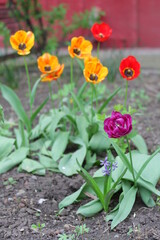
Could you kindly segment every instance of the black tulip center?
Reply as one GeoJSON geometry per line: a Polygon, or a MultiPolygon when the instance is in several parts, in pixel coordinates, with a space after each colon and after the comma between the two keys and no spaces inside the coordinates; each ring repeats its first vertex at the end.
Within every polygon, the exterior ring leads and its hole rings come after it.
{"type": "Polygon", "coordinates": [[[128,68],[126,69],[125,69],[124,73],[126,77],[132,77],[134,72],[133,71],[132,69],[128,68]]]}
{"type": "Polygon", "coordinates": [[[74,48],[73,51],[76,55],[80,55],[81,52],[80,49],[76,48],[74,48]]]}
{"type": "Polygon", "coordinates": [[[90,74],[90,78],[89,76],[90,80],[98,80],[98,76],[95,74],[90,74]]]}
{"type": "Polygon", "coordinates": [[[103,38],[105,36],[101,33],[99,33],[100,38],[103,38]]]}
{"type": "Polygon", "coordinates": [[[26,49],[26,47],[25,43],[20,43],[19,45],[19,49],[22,50],[26,49]]]}
{"type": "Polygon", "coordinates": [[[46,66],[44,67],[45,71],[51,71],[51,67],[50,66],[46,66]]]}

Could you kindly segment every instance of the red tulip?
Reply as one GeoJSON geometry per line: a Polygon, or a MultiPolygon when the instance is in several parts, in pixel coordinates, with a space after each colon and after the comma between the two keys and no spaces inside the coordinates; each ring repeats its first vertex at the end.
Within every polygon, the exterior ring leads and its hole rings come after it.
{"type": "Polygon", "coordinates": [[[127,80],[132,80],[138,77],[140,73],[140,64],[136,59],[134,56],[129,56],[126,58],[122,59],[122,61],[121,61],[119,69],[120,73],[124,79],[125,77],[126,79],[127,80]]]}
{"type": "Polygon", "coordinates": [[[91,31],[94,37],[97,41],[102,42],[106,41],[110,36],[112,32],[112,30],[109,25],[105,23],[101,23],[101,24],[96,23],[92,26],[91,31]]]}

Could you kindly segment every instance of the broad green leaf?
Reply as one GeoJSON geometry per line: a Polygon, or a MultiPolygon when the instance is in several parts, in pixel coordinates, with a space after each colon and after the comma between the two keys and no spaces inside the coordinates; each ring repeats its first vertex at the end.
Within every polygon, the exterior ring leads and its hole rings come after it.
{"type": "Polygon", "coordinates": [[[39,155],[39,159],[40,163],[45,167],[45,169],[51,170],[49,169],[57,169],[58,171],[58,163],[51,158],[47,156],[41,154],[39,155]]]}
{"type": "MultiPolygon", "coordinates": [[[[118,212],[118,208],[114,208],[116,209],[113,209],[110,213],[106,215],[106,221],[108,222],[114,219],[118,212]]],[[[119,203],[117,206],[119,207],[119,203]]]]}
{"type": "Polygon", "coordinates": [[[124,196],[124,197],[121,202],[119,206],[119,209],[111,224],[111,229],[115,228],[117,225],[125,219],[126,219],[128,215],[129,215],[131,211],[135,201],[136,195],[138,189],[133,186],[124,196]]]}
{"type": "Polygon", "coordinates": [[[65,115],[65,113],[61,111],[55,111],[51,116],[51,125],[50,123],[46,130],[52,140],[54,140],[55,132],[56,128],[57,128],[60,121],[65,115]]]}
{"type": "Polygon", "coordinates": [[[25,147],[29,148],[29,143],[28,134],[27,130],[26,132],[24,128],[23,121],[22,123],[20,119],[19,124],[19,129],[14,129],[14,130],[16,137],[16,147],[19,148],[21,147],[25,147]]]}
{"type": "MultiPolygon", "coordinates": [[[[151,161],[151,159],[153,163],[153,159],[154,157],[158,157],[158,158],[160,161],[160,154],[158,154],[160,150],[160,148],[158,148],[150,157],[149,155],[145,162],[141,167],[138,172],[136,178],[136,182],[138,179],[144,171],[147,166],[148,166],[151,161]]],[[[157,170],[158,165],[159,167],[160,165],[159,161],[158,163],[157,167],[155,165],[154,167],[156,167],[156,168],[157,169],[153,169],[157,171],[157,170]]],[[[160,176],[160,170],[159,172],[159,178],[160,176]]],[[[159,171],[159,168],[158,169],[159,171]]]]}
{"type": "Polygon", "coordinates": [[[93,151],[87,150],[86,159],[86,163],[84,168],[87,170],[91,168],[96,162],[96,154],[94,153],[93,155],[92,152],[93,151]]]}
{"type": "Polygon", "coordinates": [[[81,138],[76,138],[73,142],[81,146],[78,150],[72,153],[66,155],[60,160],[59,165],[59,170],[67,176],[70,176],[74,174],[77,174],[77,170],[79,170],[79,169],[77,162],[76,163],[77,159],[81,166],[82,165],[85,157],[86,155],[86,151],[87,151],[86,147],[84,143],[81,138]]]}
{"type": "Polygon", "coordinates": [[[40,163],[37,161],[27,158],[26,159],[25,158],[21,164],[20,169],[25,171],[29,173],[31,173],[38,170],[44,169],[44,166],[40,163]]]}
{"type": "MultiPolygon", "coordinates": [[[[158,154],[154,156],[142,173],[137,182],[138,184],[138,185],[159,196],[160,195],[160,191],[158,191],[155,187],[160,177],[160,170],[159,172],[160,166],[160,153],[158,153],[158,154]],[[154,175],[153,173],[154,171],[154,175]]],[[[147,161],[150,156],[145,154],[142,154],[137,151],[132,151],[132,159],[135,172],[138,172],[141,168],[143,164],[147,161]]],[[[118,158],[117,156],[116,160],[118,163],[118,167],[112,174],[112,176],[114,180],[115,181],[121,173],[124,168],[124,165],[119,156],[118,158]]],[[[123,178],[124,179],[133,182],[133,178],[130,172],[128,171],[127,171],[123,178]]],[[[128,157],[128,154],[125,155],[128,157]]]]}
{"type": "Polygon", "coordinates": [[[45,115],[41,115],[40,117],[40,121],[39,122],[36,126],[36,127],[32,129],[31,133],[30,140],[32,140],[39,137],[45,130],[49,125],[51,123],[52,119],[50,116],[45,115]]]}
{"type": "Polygon", "coordinates": [[[84,116],[77,116],[76,119],[76,123],[79,133],[80,136],[86,145],[87,147],[88,141],[88,136],[87,132],[88,122],[84,116]]]}
{"type": "Polygon", "coordinates": [[[96,122],[94,122],[90,124],[89,125],[87,128],[87,132],[89,137],[89,140],[93,135],[97,133],[99,129],[99,124],[96,122]]]}
{"type": "Polygon", "coordinates": [[[109,149],[110,145],[110,141],[107,138],[102,131],[99,131],[95,134],[94,134],[89,143],[89,147],[93,150],[97,152],[107,151],[105,150],[109,149]]]}
{"type": "Polygon", "coordinates": [[[34,141],[30,143],[30,150],[33,151],[37,151],[41,149],[42,149],[43,145],[44,145],[45,139],[44,138],[40,138],[40,139],[34,141]]]}
{"type": "Polygon", "coordinates": [[[30,101],[31,105],[31,107],[34,103],[35,97],[37,88],[39,83],[41,80],[41,78],[39,78],[35,83],[32,89],[31,94],[31,103],[30,101]]]}
{"type": "Polygon", "coordinates": [[[20,100],[13,90],[6,86],[2,84],[0,84],[1,91],[3,96],[9,103],[10,104],[17,115],[22,121],[25,125],[27,129],[28,133],[29,132],[31,128],[30,123],[30,121],[22,105],[20,100]]]}
{"type": "Polygon", "coordinates": [[[86,217],[91,217],[98,213],[99,212],[103,209],[103,207],[100,201],[98,200],[100,199],[96,199],[96,200],[91,201],[88,203],[80,207],[76,213],[79,214],[80,214],[86,217]]]}
{"type": "Polygon", "coordinates": [[[56,162],[59,159],[64,152],[68,143],[69,136],[69,132],[58,132],[58,135],[57,135],[52,147],[51,151],[52,155],[52,157],[56,162]]]}
{"type": "MultiPolygon", "coordinates": [[[[86,198],[86,194],[84,193],[89,193],[95,196],[95,193],[91,187],[86,183],[82,185],[77,191],[70,195],[64,198],[59,204],[59,208],[63,208],[69,205],[70,205],[78,200],[85,198],[86,198]]],[[[104,176],[102,177],[96,178],[96,182],[98,185],[101,191],[103,190],[104,186],[104,176]]]]}
{"type": "Polygon", "coordinates": [[[113,98],[120,90],[122,88],[119,88],[117,89],[109,96],[98,110],[97,113],[100,114],[103,110],[113,98]]]}
{"type": "Polygon", "coordinates": [[[26,148],[23,147],[16,150],[11,154],[7,157],[3,159],[0,163],[0,174],[3,173],[4,173],[11,169],[22,162],[26,157],[29,151],[29,150],[30,149],[26,148]]]}
{"type": "Polygon", "coordinates": [[[86,185],[87,184],[83,184],[79,190],[78,190],[72,194],[64,198],[59,204],[59,208],[61,209],[69,205],[70,205],[75,202],[80,195],[81,193],[84,189],[86,185]]]}
{"type": "Polygon", "coordinates": [[[137,148],[138,149],[140,153],[148,154],[148,151],[147,146],[142,136],[138,134],[132,138],[131,139],[131,140],[137,148]]]}
{"type": "Polygon", "coordinates": [[[45,176],[46,172],[47,171],[43,168],[44,169],[39,169],[32,172],[32,173],[36,175],[45,176]]]}
{"type": "Polygon", "coordinates": [[[13,150],[14,146],[15,139],[11,138],[7,138],[7,137],[0,136],[0,161],[5,157],[13,150]]]}
{"type": "Polygon", "coordinates": [[[151,192],[144,188],[139,186],[139,192],[143,202],[144,202],[147,207],[154,207],[155,206],[155,202],[152,197],[152,192],[151,192]]]}

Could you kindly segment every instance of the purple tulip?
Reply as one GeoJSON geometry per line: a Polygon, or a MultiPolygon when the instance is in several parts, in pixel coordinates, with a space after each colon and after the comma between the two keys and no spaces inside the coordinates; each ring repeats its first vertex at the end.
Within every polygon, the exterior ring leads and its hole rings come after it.
{"type": "Polygon", "coordinates": [[[109,138],[119,138],[126,135],[130,133],[132,129],[132,119],[130,115],[129,114],[125,114],[123,115],[119,112],[113,111],[111,117],[105,119],[104,122],[104,130],[108,135],[109,138]]]}

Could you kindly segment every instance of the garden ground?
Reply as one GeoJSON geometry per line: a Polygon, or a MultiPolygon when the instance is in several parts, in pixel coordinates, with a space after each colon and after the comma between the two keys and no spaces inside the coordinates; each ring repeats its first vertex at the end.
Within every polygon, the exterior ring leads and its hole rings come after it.
{"type": "MultiPolygon", "coordinates": [[[[24,173],[17,173],[16,169],[13,170],[0,176],[0,240],[12,239],[21,240],[37,240],[41,239],[50,240],[54,240],[58,239],[58,234],[67,233],[72,233],[75,226],[85,224],[89,227],[89,233],[84,235],[82,239],[90,240],[135,239],[160,239],[160,208],[158,205],[153,208],[146,208],[138,197],[134,207],[130,215],[124,222],[120,224],[111,232],[109,229],[110,223],[106,224],[105,220],[105,216],[103,212],[92,218],[85,219],[76,215],[76,211],[81,203],[77,203],[68,207],[58,214],[58,203],[66,196],[77,190],[81,185],[83,181],[80,176],[74,176],[70,178],[49,171],[45,177],[31,175],[24,173]],[[38,223],[45,223],[45,227],[38,231],[32,230],[30,225],[38,223]],[[3,183],[11,177],[16,180],[16,184],[10,184],[4,185],[3,183]],[[41,199],[41,205],[39,201],[41,199]]],[[[160,77],[159,73],[155,68],[154,70],[143,68],[141,77],[129,83],[129,104],[137,108],[138,112],[136,117],[137,121],[136,127],[146,141],[148,148],[150,152],[154,151],[160,144],[160,130],[159,126],[160,112],[160,77]]],[[[29,109],[26,97],[27,82],[22,68],[21,79],[19,82],[19,89],[16,91],[24,105],[25,109],[29,109]]],[[[40,83],[37,93],[37,99],[34,104],[37,105],[48,95],[48,86],[44,83],[40,83]]],[[[9,106],[0,96],[0,102],[4,108],[5,114],[5,118],[10,121],[16,118],[9,106]]],[[[106,81],[102,84],[107,84],[107,89],[113,90],[120,86],[124,87],[124,80],[116,77],[115,81],[111,83],[106,81]]],[[[115,103],[122,103],[123,96],[123,90],[108,107],[107,113],[109,116],[115,103]]],[[[37,70],[32,69],[31,79],[35,79],[39,74],[37,70]]],[[[118,196],[112,200],[111,206],[115,204],[118,200],[118,196]]],[[[69,75],[69,71],[62,79],[58,79],[61,81],[69,75]]],[[[49,102],[45,109],[46,112],[50,107],[49,102]]],[[[156,186],[160,189],[160,185],[156,186]]],[[[57,88],[55,86],[55,93],[57,88]]]]}

